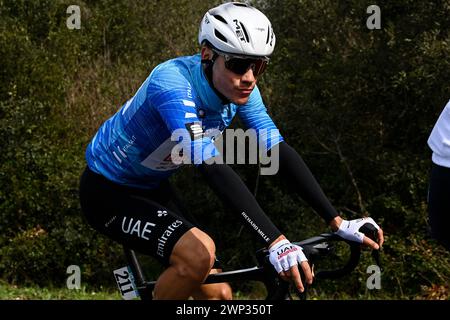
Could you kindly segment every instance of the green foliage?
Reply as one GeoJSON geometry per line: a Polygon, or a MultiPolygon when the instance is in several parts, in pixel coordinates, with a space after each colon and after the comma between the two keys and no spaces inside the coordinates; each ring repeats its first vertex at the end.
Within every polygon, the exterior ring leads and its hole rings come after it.
{"type": "Polygon", "coordinates": [[[0,281],[0,299],[3,300],[116,300],[121,299],[119,292],[117,290],[111,291],[104,288],[97,289],[83,286],[78,290],[70,290],[66,288],[41,287],[35,286],[29,286],[25,287],[21,286],[13,285],[0,281]]]}
{"type": "MultiPolygon", "coordinates": [[[[349,278],[333,282],[318,282],[313,289],[316,298],[432,298],[450,281],[449,254],[427,237],[426,198],[430,157],[426,140],[450,93],[450,26],[448,1],[399,1],[381,3],[382,30],[366,29],[368,1],[275,0],[271,1],[251,1],[271,18],[277,37],[277,45],[267,73],[261,79],[260,86],[271,113],[286,140],[301,154],[333,203],[346,217],[353,218],[368,213],[382,224],[387,239],[383,253],[382,291],[368,291],[365,286],[366,267],[372,263],[366,254],[359,270],[349,278]]],[[[149,1],[79,1],[82,17],[80,31],[66,28],[68,0],[0,1],[0,220],[0,277],[10,283],[64,286],[67,266],[77,263],[82,269],[83,281],[93,286],[114,286],[111,270],[124,264],[121,247],[93,231],[82,218],[78,198],[78,179],[85,165],[84,150],[98,127],[132,95],[155,66],[166,59],[198,52],[196,37],[200,20],[205,11],[220,1],[149,1]]],[[[192,212],[216,241],[219,256],[227,269],[250,266],[255,262],[252,254],[260,245],[237,217],[231,216],[193,168],[187,168],[172,178],[192,212]]],[[[275,177],[259,177],[257,200],[279,228],[293,241],[325,231],[326,227],[305,203],[275,177]]],[[[251,191],[255,190],[257,167],[234,166],[251,191]]],[[[150,259],[145,265],[149,277],[156,277],[160,268],[150,259]]],[[[251,283],[233,286],[245,293],[262,290],[251,283]]]]}

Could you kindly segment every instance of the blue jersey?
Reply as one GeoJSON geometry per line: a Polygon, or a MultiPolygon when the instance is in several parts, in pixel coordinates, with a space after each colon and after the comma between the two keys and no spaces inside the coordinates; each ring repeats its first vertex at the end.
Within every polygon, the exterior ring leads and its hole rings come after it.
{"type": "Polygon", "coordinates": [[[160,181],[167,178],[182,165],[171,160],[172,149],[178,144],[183,143],[190,152],[192,163],[198,164],[220,153],[214,144],[214,138],[211,132],[221,132],[228,126],[237,113],[246,127],[255,129],[260,139],[264,140],[264,145],[269,149],[283,140],[264,105],[258,87],[254,88],[246,105],[237,105],[232,103],[224,104],[211,87],[204,73],[199,55],[181,57],[164,62],[156,67],[130,100],[125,103],[117,112],[102,125],[88,146],[86,152],[86,157],[89,168],[116,183],[141,188],[151,189],[158,186],[160,181]],[[174,141],[173,136],[177,129],[182,129],[191,133],[189,137],[180,138],[174,141]]]}

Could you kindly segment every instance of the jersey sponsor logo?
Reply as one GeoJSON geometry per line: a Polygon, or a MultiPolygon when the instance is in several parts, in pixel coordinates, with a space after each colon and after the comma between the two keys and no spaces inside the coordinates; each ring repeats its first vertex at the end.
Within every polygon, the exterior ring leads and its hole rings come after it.
{"type": "Polygon", "coordinates": [[[105,227],[107,227],[113,222],[116,220],[117,216],[113,216],[110,220],[105,223],[105,227]]]}
{"type": "Polygon", "coordinates": [[[115,158],[119,163],[120,164],[122,163],[123,159],[127,158],[127,157],[126,153],[131,146],[133,146],[134,142],[136,141],[136,137],[133,135],[130,140],[128,140],[126,145],[121,149],[121,147],[120,146],[116,146],[116,150],[112,151],[112,153],[115,158]],[[118,153],[115,152],[117,151],[118,153]]]}
{"type": "Polygon", "coordinates": [[[157,213],[158,217],[162,217],[167,216],[167,211],[165,210],[158,210],[157,213]]]}
{"type": "Polygon", "coordinates": [[[145,167],[153,170],[160,171],[169,171],[177,168],[182,164],[177,164],[173,162],[171,156],[171,152],[176,143],[169,138],[163,143],[155,150],[144,159],[140,164],[145,167]]]}
{"type": "Polygon", "coordinates": [[[131,139],[128,141],[126,145],[122,147],[123,152],[126,153],[129,148],[133,146],[133,145],[136,140],[136,136],[134,135],[132,135],[131,139]]]}
{"type": "Polygon", "coordinates": [[[162,257],[164,257],[164,253],[165,247],[167,241],[171,235],[175,230],[177,228],[183,224],[182,220],[177,220],[170,225],[168,227],[158,239],[157,254],[162,257]]]}
{"type": "Polygon", "coordinates": [[[170,161],[172,161],[172,159],[171,155],[169,155],[165,158],[164,159],[163,161],[165,162],[170,161]]]}
{"type": "MultiPolygon", "coordinates": [[[[172,158],[172,154],[170,154],[162,161],[167,162],[173,163],[172,158]]],[[[180,150],[178,155],[180,156],[178,157],[183,157],[184,153],[184,151],[182,150],[180,150]]]]}
{"type": "Polygon", "coordinates": [[[123,219],[122,224],[122,231],[127,234],[134,235],[135,235],[140,238],[147,240],[149,240],[148,235],[152,232],[151,228],[156,226],[156,224],[149,222],[145,222],[145,223],[138,219],[134,220],[133,218],[129,218],[125,216],[123,219]]]}
{"type": "Polygon", "coordinates": [[[126,154],[121,150],[119,146],[117,146],[117,148],[120,154],[125,158],[127,158],[126,154]]]}
{"type": "Polygon", "coordinates": [[[195,118],[198,116],[194,113],[186,112],[185,114],[185,118],[195,118]]]}
{"type": "Polygon", "coordinates": [[[119,163],[122,163],[122,160],[115,152],[114,150],[112,153],[116,159],[119,163]]]}
{"type": "Polygon", "coordinates": [[[193,122],[191,123],[187,123],[185,124],[186,128],[188,131],[192,140],[200,139],[203,137],[204,133],[201,123],[202,122],[193,122]]]}
{"type": "Polygon", "coordinates": [[[195,107],[195,102],[189,100],[185,100],[183,99],[182,101],[185,106],[191,107],[195,107]]]}

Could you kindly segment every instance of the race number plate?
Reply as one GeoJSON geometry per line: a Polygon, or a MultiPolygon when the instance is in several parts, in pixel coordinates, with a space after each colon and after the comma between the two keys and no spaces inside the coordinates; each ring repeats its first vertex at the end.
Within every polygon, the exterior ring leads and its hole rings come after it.
{"type": "Polygon", "coordinates": [[[119,289],[122,297],[125,300],[130,300],[138,298],[139,294],[135,284],[134,277],[129,267],[127,266],[114,270],[113,272],[119,289]]]}

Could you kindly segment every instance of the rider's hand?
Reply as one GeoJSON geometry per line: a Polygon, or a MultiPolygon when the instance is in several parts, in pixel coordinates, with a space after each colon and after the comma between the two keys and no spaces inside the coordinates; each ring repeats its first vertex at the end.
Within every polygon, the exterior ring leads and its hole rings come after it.
{"type": "Polygon", "coordinates": [[[371,217],[363,218],[352,220],[345,220],[338,216],[330,223],[336,234],[343,238],[347,240],[358,242],[377,250],[381,247],[384,241],[383,231],[376,223],[371,217]],[[366,223],[373,225],[378,231],[378,243],[366,236],[359,229],[366,223]]]}
{"type": "Polygon", "coordinates": [[[285,237],[283,240],[277,241],[272,244],[269,249],[270,254],[269,259],[281,278],[287,281],[292,280],[299,291],[303,293],[304,288],[298,268],[298,264],[300,264],[304,273],[306,282],[311,285],[313,278],[312,273],[306,257],[303,252],[302,248],[289,242],[285,237]]]}

